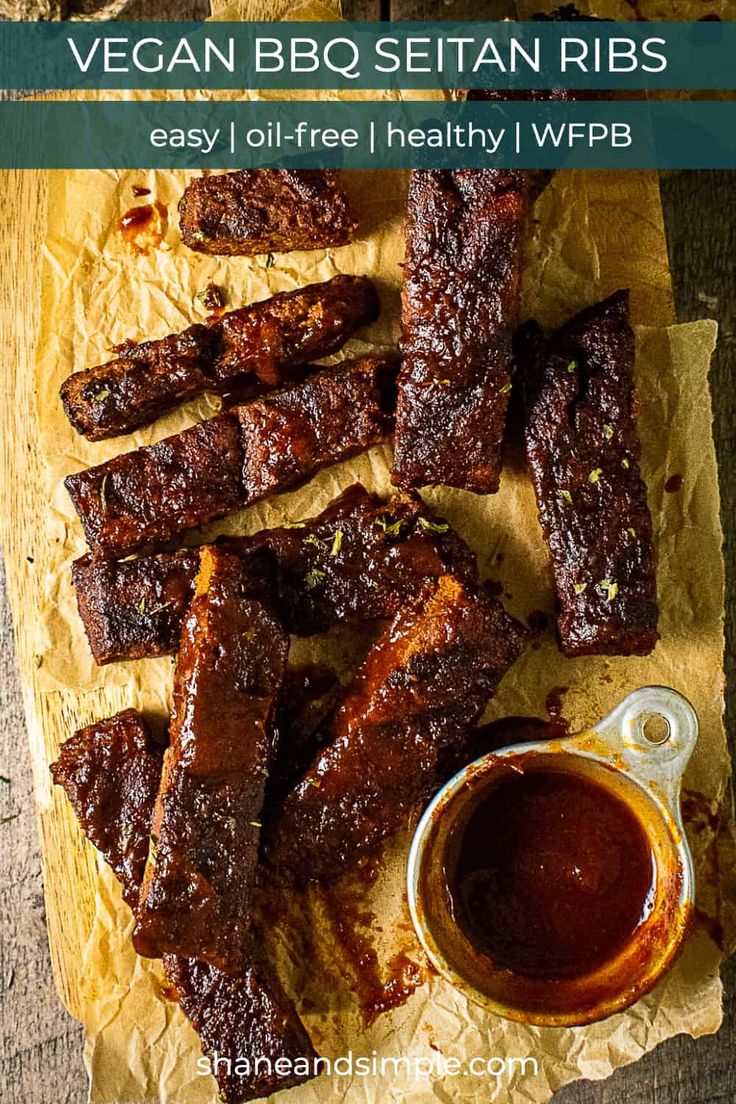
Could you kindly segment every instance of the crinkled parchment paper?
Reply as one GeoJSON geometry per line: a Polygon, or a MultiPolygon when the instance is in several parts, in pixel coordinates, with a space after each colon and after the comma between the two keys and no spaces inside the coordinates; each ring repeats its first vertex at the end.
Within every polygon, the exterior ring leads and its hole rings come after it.
{"type": "MultiPolygon", "coordinates": [[[[40,806],[65,825],[73,820],[61,794],[52,794],[45,766],[74,727],[131,705],[165,715],[173,665],[170,658],[95,668],[75,610],[68,568],[85,547],[61,480],[66,473],[177,431],[215,408],[202,398],[122,441],[91,444],[73,434],[57,400],[58,385],[73,370],[108,359],[114,343],[162,336],[205,317],[196,295],[212,280],[226,289],[229,308],[341,272],[370,274],[376,281],[384,308],[380,320],[349,343],[346,354],[392,345],[397,336],[406,174],[373,172],[345,174],[360,222],[357,241],[341,249],[275,256],[272,268],[261,258],[215,258],[191,254],[179,241],[175,207],[188,177],[183,172],[85,172],[49,173],[48,224],[43,248],[41,329],[35,378],[39,445],[47,464],[35,507],[46,512],[46,541],[34,551],[37,613],[17,609],[21,633],[33,633],[33,681],[43,740],[33,739],[40,806]],[[160,245],[139,252],[120,239],[120,216],[135,203],[131,185],[145,185],[169,213],[160,245]]],[[[549,632],[512,668],[487,712],[488,719],[523,713],[545,716],[545,698],[553,687],[565,687],[564,712],[574,730],[596,721],[628,691],[645,683],[666,683],[686,693],[698,710],[703,731],[685,782],[702,814],[690,832],[700,879],[699,905],[724,926],[727,943],[736,931],[729,799],[730,769],[722,721],[723,578],[717,480],[707,377],[716,324],[675,325],[656,175],[633,173],[559,173],[537,203],[524,278],[524,312],[553,325],[620,286],[630,286],[637,337],[637,377],[644,470],[658,543],[662,639],[651,657],[564,659],[549,632]],[[664,482],[681,474],[682,490],[667,494],[664,482]]],[[[402,1072],[375,1078],[324,1077],[292,1091],[292,1101],[397,1101],[546,1100],[554,1089],[577,1076],[601,1078],[678,1032],[711,1033],[720,1023],[719,949],[709,936],[714,924],[699,925],[674,968],[653,993],[627,1012],[585,1029],[538,1029],[504,1022],[469,1004],[438,978],[428,975],[409,926],[402,893],[405,839],[392,846],[379,880],[365,891],[381,929],[374,937],[381,964],[400,952],[413,962],[424,982],[406,1004],[365,1027],[324,901],[311,897],[300,906],[310,919],[311,939],[298,943],[292,933],[274,933],[281,964],[319,1049],[326,1055],[354,1054],[536,1057],[539,1070],[503,1079],[465,1077],[412,1081],[402,1072]]],[[[198,1040],[177,1007],[163,998],[159,965],[136,958],[129,941],[130,917],[112,877],[98,860],[94,918],[74,903],[90,899],[91,851],[75,843],[55,875],[68,890],[67,920],[51,922],[51,946],[71,1004],[84,1018],[93,1102],[208,1101],[215,1097],[214,1081],[197,1074],[198,1040]]],[[[484,498],[440,488],[426,495],[478,552],[482,573],[500,582],[509,610],[523,618],[553,605],[549,577],[529,481],[512,456],[498,495],[484,498]]],[[[317,512],[356,478],[373,490],[388,494],[389,446],[324,471],[306,487],[245,510],[202,532],[249,532],[317,512]]],[[[349,672],[368,645],[361,633],[336,631],[319,640],[294,642],[295,659],[328,658],[349,672]]],[[[216,4],[220,19],[258,12],[216,4]]],[[[324,14],[330,9],[310,7],[298,14],[324,14]]]]}

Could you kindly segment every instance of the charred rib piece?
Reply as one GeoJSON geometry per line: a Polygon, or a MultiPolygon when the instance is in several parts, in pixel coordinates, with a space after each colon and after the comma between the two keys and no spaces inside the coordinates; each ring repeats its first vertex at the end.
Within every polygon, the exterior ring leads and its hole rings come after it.
{"type": "Polygon", "coordinates": [[[109,864],[122,885],[124,898],[131,907],[135,906],[147,858],[153,810],[162,770],[163,749],[153,743],[145,721],[136,710],[129,709],[81,729],[62,746],[58,760],[50,768],[54,782],[63,787],[85,834],[109,864]]]}
{"type": "Polygon", "coordinates": [[[389,433],[392,421],[394,360],[390,357],[365,357],[319,371],[300,384],[280,390],[202,422],[181,433],[68,477],[64,482],[82,522],[88,543],[95,551],[111,557],[122,557],[146,544],[166,541],[182,530],[200,525],[273,494],[294,487],[328,464],[343,460],[381,441],[389,433]]]}
{"type": "Polygon", "coordinates": [[[522,365],[526,408],[526,448],[543,532],[549,548],[558,605],[558,632],[562,651],[569,656],[592,654],[648,655],[658,639],[655,559],[646,488],[640,474],[633,377],[634,337],[628,322],[628,293],[621,290],[603,302],[586,309],[545,341],[535,323],[525,327],[519,336],[519,358],[522,365]]]}
{"type": "Polygon", "coordinates": [[[245,255],[315,249],[343,245],[351,240],[355,225],[346,195],[335,171],[305,170],[242,170],[232,173],[196,178],[187,186],[179,205],[182,239],[189,248],[207,254],[245,255]]]}
{"type": "Polygon", "coordinates": [[[409,185],[402,313],[402,368],[400,373],[393,482],[402,487],[442,484],[487,494],[498,490],[501,465],[501,448],[511,381],[511,338],[518,320],[522,248],[531,201],[533,174],[489,170],[413,171],[409,185]]]}
{"type": "Polygon", "coordinates": [[[175,677],[171,737],[155,811],[156,860],[147,865],[133,939],[138,953],[156,958],[165,952],[201,959],[236,976],[248,967],[249,922],[248,905],[258,853],[260,822],[266,776],[274,752],[270,724],[274,699],[283,681],[289,641],[274,617],[259,600],[264,584],[254,566],[223,550],[204,549],[193,600],[185,621],[175,677]]]}
{"type": "Polygon", "coordinates": [[[316,1076],[313,1061],[317,1056],[307,1033],[271,966],[254,947],[252,960],[241,977],[233,978],[206,963],[164,955],[164,967],[182,1008],[201,1038],[203,1052],[212,1060],[212,1071],[226,1104],[241,1104],[299,1084],[316,1076]],[[279,1059],[287,1061],[293,1072],[280,1075],[276,1064],[279,1059]],[[250,1067],[246,1072],[246,1060],[250,1067]]]}
{"type": "MultiPolygon", "coordinates": [[[[253,941],[250,960],[242,978],[233,978],[205,964],[166,955],[163,963],[183,1009],[200,1035],[204,1051],[212,1058],[216,1053],[232,1060],[232,1073],[222,1064],[212,1069],[227,1104],[238,1104],[311,1078],[313,1071],[281,1076],[273,1070],[278,1057],[312,1059],[316,1056],[310,1040],[276,973],[253,941]],[[243,1059],[249,1059],[253,1068],[259,1055],[271,1061],[271,1073],[261,1067],[243,1073],[243,1059]]],[[[81,730],[62,747],[60,758],[51,768],[55,782],[63,785],[87,837],[99,848],[122,884],[125,901],[135,908],[142,880],[162,767],[163,749],[150,750],[144,721],[135,710],[129,710],[81,730]]]]}
{"type": "Polygon", "coordinates": [[[302,778],[288,794],[268,833],[268,856],[275,872],[293,880],[333,878],[376,851],[387,836],[405,825],[432,788],[448,757],[455,759],[503,674],[519,655],[525,643],[526,631],[495,601],[473,586],[452,576],[443,576],[433,588],[428,588],[421,608],[401,611],[370,652],[363,667],[324,727],[324,746],[302,778]]]}
{"type": "MultiPolygon", "coordinates": [[[[397,495],[386,504],[356,483],[339,497],[322,513],[296,527],[263,530],[254,537],[228,538],[220,542],[230,550],[244,554],[259,547],[268,550],[273,562],[274,578],[273,603],[288,632],[311,636],[341,622],[362,622],[391,617],[404,605],[415,600],[426,580],[448,572],[475,577],[474,555],[443,519],[430,515],[417,497],[410,493],[397,495]]],[[[199,561],[197,548],[118,562],[87,554],[72,566],[79,613],[97,664],[168,654],[177,651],[182,621],[190,599],[199,561]]]]}
{"type": "Polygon", "coordinates": [[[340,275],[327,282],[284,293],[228,313],[209,325],[195,324],[183,332],[129,347],[113,361],[71,375],[62,385],[60,394],[65,411],[74,429],[91,440],[114,437],[151,422],[166,411],[208,390],[220,394],[230,390],[269,388],[290,379],[294,368],[338,351],[359,326],[373,321],[380,311],[374,287],[368,278],[340,275]]]}

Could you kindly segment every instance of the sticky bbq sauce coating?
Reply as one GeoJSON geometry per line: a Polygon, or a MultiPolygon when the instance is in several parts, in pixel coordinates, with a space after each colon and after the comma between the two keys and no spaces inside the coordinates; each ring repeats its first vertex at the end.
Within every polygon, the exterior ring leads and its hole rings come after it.
{"type": "Polygon", "coordinates": [[[186,188],[179,205],[182,240],[190,249],[207,254],[245,255],[315,249],[343,245],[351,240],[356,224],[337,172],[329,170],[274,170],[262,169],[241,171],[195,178],[186,188]]]}
{"type": "MultiPolygon", "coordinates": [[[[273,967],[254,937],[250,945],[250,956],[240,978],[232,977],[205,963],[164,955],[164,966],[180,1004],[200,1036],[205,1054],[227,1056],[232,1064],[215,1066],[213,1071],[226,1104],[239,1104],[309,1079],[314,1072],[279,1074],[274,1068],[277,1059],[314,1058],[313,1046],[273,967]],[[271,1069],[256,1066],[256,1059],[263,1054],[271,1060],[271,1069]]],[[[64,787],[86,836],[98,847],[121,883],[125,900],[135,910],[143,877],[163,763],[163,749],[150,744],[145,722],[135,710],[128,710],[82,729],[63,746],[58,762],[50,767],[55,781],[64,787]]]]}
{"type": "Polygon", "coordinates": [[[620,798],[588,778],[540,766],[509,774],[480,788],[469,800],[449,844],[446,871],[452,916],[476,952],[491,959],[496,969],[538,979],[573,979],[594,970],[611,960],[628,942],[650,911],[656,868],[648,839],[636,816],[620,798]]]}
{"type": "MultiPolygon", "coordinates": [[[[270,598],[287,631],[306,636],[322,632],[339,623],[361,623],[394,616],[403,605],[416,600],[425,582],[448,571],[472,578],[476,577],[475,556],[445,520],[428,512],[419,498],[409,491],[385,502],[355,483],[317,516],[291,526],[263,530],[253,536],[221,538],[217,544],[244,557],[262,550],[268,553],[274,569],[270,598]]],[[[80,617],[97,664],[169,654],[177,650],[183,618],[190,600],[199,564],[199,549],[194,548],[118,562],[89,554],[75,562],[72,572],[80,617]]]]}
{"type": "Polygon", "coordinates": [[[338,707],[325,723],[321,743],[325,744],[266,827],[266,854],[276,876],[297,881],[334,878],[375,852],[389,835],[406,826],[447,766],[446,761],[462,755],[462,745],[503,675],[524,648],[527,633],[502,607],[473,584],[447,575],[427,587],[421,604],[401,611],[377,642],[338,707]]]}
{"type": "Polygon", "coordinates": [[[314,1077],[316,1053],[306,1030],[298,1017],[273,968],[254,945],[251,960],[239,978],[232,977],[204,962],[164,955],[164,968],[180,1005],[201,1038],[203,1052],[211,1058],[212,1071],[225,1104],[242,1104],[300,1084],[314,1077]]]}
{"type": "Polygon", "coordinates": [[[265,781],[274,751],[270,724],[275,698],[283,680],[289,641],[273,614],[262,604],[263,580],[252,563],[219,549],[204,549],[194,595],[184,626],[175,675],[171,737],[155,811],[156,856],[147,865],[133,940],[139,953],[153,958],[167,952],[200,959],[236,975],[247,961],[249,896],[257,860],[265,781]]]}
{"type": "Polygon", "coordinates": [[[533,187],[532,174],[484,170],[413,171],[409,184],[402,310],[402,366],[399,377],[393,482],[402,487],[443,484],[485,494],[498,490],[502,458],[501,451],[511,380],[511,338],[518,321],[522,251],[533,187]]]}
{"type": "Polygon", "coordinates": [[[628,319],[628,292],[621,291],[580,313],[546,340],[534,324],[523,328],[517,339],[526,410],[526,450],[543,533],[549,549],[558,606],[557,624],[561,650],[567,655],[603,654],[646,655],[658,640],[655,556],[646,487],[640,475],[633,376],[634,338],[628,319]]]}
{"type": "Polygon", "coordinates": [[[349,458],[386,438],[392,426],[394,357],[361,357],[315,373],[301,383],[277,391],[202,422],[178,434],[65,478],[65,484],[80,518],[90,547],[106,557],[122,557],[146,545],[164,542],[187,528],[195,527],[301,483],[328,464],[349,458]]]}
{"type": "Polygon", "coordinates": [[[365,277],[338,275],[329,281],[286,292],[228,313],[208,325],[196,324],[180,333],[126,347],[120,356],[107,363],[72,374],[63,382],[60,393],[64,410],[76,431],[93,441],[124,434],[150,422],[176,406],[207,391],[221,394],[235,388],[267,389],[288,380],[294,368],[338,351],[358,327],[376,319],[380,307],[373,284],[365,277]]]}
{"type": "Polygon", "coordinates": [[[149,837],[156,795],[158,791],[163,759],[163,748],[153,742],[144,718],[135,709],[129,709],[83,728],[63,744],[58,759],[50,768],[54,782],[63,787],[86,836],[101,853],[122,885],[125,901],[135,907],[149,849],[149,837]]]}

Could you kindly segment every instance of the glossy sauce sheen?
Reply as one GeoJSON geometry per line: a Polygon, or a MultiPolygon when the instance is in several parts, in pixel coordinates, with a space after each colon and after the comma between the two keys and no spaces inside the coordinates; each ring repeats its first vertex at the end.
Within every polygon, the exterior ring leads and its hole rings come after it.
{"type": "Polygon", "coordinates": [[[547,979],[576,978],[610,961],[629,941],[650,910],[654,886],[654,862],[647,836],[633,813],[618,797],[591,781],[566,772],[540,769],[507,776],[480,792],[458,830],[447,863],[448,884],[453,914],[460,928],[476,950],[517,975],[547,979]]]}

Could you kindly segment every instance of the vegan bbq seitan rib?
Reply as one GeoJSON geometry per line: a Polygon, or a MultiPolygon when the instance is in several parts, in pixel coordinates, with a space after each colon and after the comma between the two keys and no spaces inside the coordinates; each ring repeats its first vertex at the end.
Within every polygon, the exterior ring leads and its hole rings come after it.
{"type": "Polygon", "coordinates": [[[249,255],[340,246],[350,241],[356,224],[337,172],[329,170],[278,170],[260,169],[197,177],[186,187],[179,206],[182,239],[190,249],[209,254],[249,255]]]}
{"type": "Polygon", "coordinates": [[[170,747],[167,751],[152,829],[157,841],[156,856],[148,861],[141,892],[133,939],[138,953],[155,958],[166,952],[201,959],[237,977],[248,966],[250,935],[249,905],[260,840],[260,822],[267,774],[274,752],[271,722],[275,698],[283,681],[289,641],[272,612],[262,603],[263,577],[253,562],[215,548],[203,549],[194,596],[185,620],[175,674],[170,747]]]}
{"type": "Polygon", "coordinates": [[[185,529],[195,527],[303,482],[324,466],[348,458],[385,439],[392,425],[395,360],[389,357],[363,357],[316,372],[301,383],[274,392],[204,421],[181,433],[67,477],[65,484],[82,522],[88,542],[94,551],[112,557],[122,557],[149,543],[163,542],[185,529]]]}
{"type": "MultiPolygon", "coordinates": [[[[356,483],[330,504],[321,514],[294,526],[264,530],[251,537],[221,539],[222,546],[245,555],[262,548],[267,551],[273,566],[273,604],[287,631],[304,636],[322,632],[338,623],[371,621],[394,616],[402,606],[415,600],[427,579],[449,572],[475,577],[475,557],[444,520],[430,514],[414,493],[398,494],[386,503],[356,483]]],[[[200,557],[196,548],[117,562],[88,554],[72,566],[79,612],[95,659],[98,664],[173,653],[178,647],[182,621],[190,599],[200,557]]]]}
{"type": "Polygon", "coordinates": [[[60,393],[64,409],[74,429],[92,441],[122,435],[150,422],[177,405],[207,391],[219,393],[245,388],[266,389],[288,380],[296,367],[338,351],[359,326],[372,322],[380,311],[372,281],[365,277],[338,275],[329,281],[282,293],[226,314],[209,324],[196,324],[177,334],[127,347],[118,357],[107,363],[72,374],[63,382],[60,393]]]}
{"type": "Polygon", "coordinates": [[[517,340],[526,404],[526,450],[544,536],[549,549],[558,606],[557,626],[562,650],[568,656],[595,654],[645,655],[651,652],[657,640],[656,566],[646,488],[640,474],[633,377],[634,337],[628,321],[628,293],[621,290],[604,301],[588,308],[546,339],[534,322],[521,329],[517,340]]]}
{"type": "MultiPolygon", "coordinates": [[[[205,1055],[228,1058],[230,1064],[213,1065],[213,1072],[226,1104],[241,1104],[309,1079],[313,1072],[277,1074],[275,1064],[278,1058],[311,1060],[316,1057],[311,1041],[270,962],[253,939],[250,945],[250,958],[240,977],[233,977],[208,964],[165,954],[164,966],[179,1003],[200,1036],[205,1055]],[[258,1057],[269,1059],[269,1063],[255,1064],[258,1057]]],[[[58,762],[50,767],[55,782],[63,786],[87,837],[102,853],[121,883],[125,900],[134,909],[140,891],[161,774],[163,750],[150,745],[145,720],[132,708],[79,731],[62,746],[58,762]]]]}
{"type": "Polygon", "coordinates": [[[409,185],[402,309],[402,366],[399,379],[393,483],[404,488],[440,483],[484,494],[497,492],[501,467],[501,449],[511,382],[511,341],[518,320],[522,250],[533,193],[541,179],[537,174],[494,170],[424,170],[412,172],[409,185]]]}
{"type": "Polygon", "coordinates": [[[63,787],[85,834],[104,857],[121,883],[125,900],[133,909],[136,904],[148,854],[153,809],[160,782],[163,759],[163,747],[154,744],[144,718],[135,709],[129,709],[81,729],[63,744],[57,761],[50,768],[54,782],[63,787]]]}
{"type": "Polygon", "coordinates": [[[296,880],[334,878],[375,852],[390,834],[405,826],[451,763],[462,764],[465,744],[486,703],[526,643],[527,633],[497,602],[473,584],[446,574],[425,589],[424,601],[417,607],[401,610],[371,650],[366,661],[337,708],[324,725],[321,749],[303,777],[287,794],[281,809],[270,815],[265,837],[266,853],[275,875],[296,880]]]}

